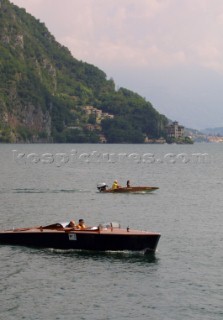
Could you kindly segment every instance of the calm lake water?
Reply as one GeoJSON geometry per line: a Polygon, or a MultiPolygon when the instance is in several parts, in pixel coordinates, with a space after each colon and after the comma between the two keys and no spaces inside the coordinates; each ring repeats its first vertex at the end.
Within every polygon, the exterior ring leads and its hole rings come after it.
{"type": "Polygon", "coordinates": [[[95,253],[28,248],[24,247],[0,246],[0,309],[1,319],[80,319],[111,320],[115,319],[194,320],[223,320],[223,278],[222,274],[223,256],[223,144],[167,145],[60,145],[6,145],[0,144],[0,198],[1,202],[0,217],[1,229],[47,224],[60,221],[84,218],[87,225],[97,225],[102,222],[119,221],[123,227],[129,227],[160,232],[161,236],[155,256],[127,253],[95,253]],[[132,185],[146,185],[157,186],[161,188],[152,194],[99,194],[96,187],[98,182],[106,182],[109,186],[116,178],[123,186],[129,178],[132,185]]]}

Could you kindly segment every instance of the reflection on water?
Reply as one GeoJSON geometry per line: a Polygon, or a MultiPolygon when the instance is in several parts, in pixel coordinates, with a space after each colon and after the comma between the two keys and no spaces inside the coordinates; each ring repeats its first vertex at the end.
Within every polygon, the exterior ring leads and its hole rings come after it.
{"type": "Polygon", "coordinates": [[[123,262],[138,262],[157,263],[158,259],[154,253],[143,254],[145,253],[143,252],[121,251],[115,251],[95,252],[84,250],[66,250],[50,249],[46,249],[44,250],[49,251],[54,254],[58,254],[61,256],[65,255],[63,256],[67,257],[67,256],[84,259],[102,260],[105,259],[113,261],[111,260],[119,260],[123,262]]]}
{"type": "Polygon", "coordinates": [[[156,256],[156,254],[151,252],[146,254],[142,251],[137,252],[133,251],[94,251],[86,250],[68,249],[68,250],[48,248],[38,248],[18,246],[9,245],[11,246],[0,245],[0,248],[8,248],[9,252],[14,255],[15,254],[22,254],[33,255],[48,259],[48,258],[71,259],[87,260],[98,261],[119,261],[122,263],[139,263],[137,262],[146,263],[151,263],[156,264],[160,260],[156,256]]]}

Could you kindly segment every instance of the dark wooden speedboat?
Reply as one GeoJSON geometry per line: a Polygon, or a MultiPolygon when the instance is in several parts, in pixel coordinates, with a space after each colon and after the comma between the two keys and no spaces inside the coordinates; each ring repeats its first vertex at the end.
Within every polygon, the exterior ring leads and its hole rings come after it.
{"type": "Polygon", "coordinates": [[[9,230],[0,231],[0,245],[4,244],[24,246],[28,246],[45,248],[66,249],[95,250],[93,251],[143,251],[144,253],[155,252],[157,247],[160,236],[159,233],[150,232],[135,230],[128,228],[124,229],[117,223],[104,224],[96,227],[87,228],[83,230],[79,230],[72,228],[65,227],[66,223],[57,223],[46,226],[41,226],[26,228],[20,228],[9,230]]]}
{"type": "Polygon", "coordinates": [[[107,189],[107,185],[105,183],[101,183],[97,185],[98,190],[103,193],[146,193],[154,191],[160,188],[156,187],[150,186],[140,186],[124,187],[120,187],[116,189],[112,189],[112,188],[107,189]]]}

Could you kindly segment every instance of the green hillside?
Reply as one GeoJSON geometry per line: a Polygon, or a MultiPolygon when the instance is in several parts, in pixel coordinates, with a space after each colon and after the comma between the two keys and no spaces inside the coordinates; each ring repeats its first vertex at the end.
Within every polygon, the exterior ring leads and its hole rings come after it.
{"type": "Polygon", "coordinates": [[[167,122],[167,118],[156,111],[149,102],[137,94],[124,88],[116,90],[114,81],[107,78],[105,73],[95,66],[78,60],[73,57],[67,48],[59,44],[43,24],[25,11],[12,4],[7,0],[0,0],[0,142],[97,142],[101,141],[114,142],[129,142],[139,143],[143,142],[146,136],[150,138],[158,138],[165,135],[164,128],[167,122]]]}

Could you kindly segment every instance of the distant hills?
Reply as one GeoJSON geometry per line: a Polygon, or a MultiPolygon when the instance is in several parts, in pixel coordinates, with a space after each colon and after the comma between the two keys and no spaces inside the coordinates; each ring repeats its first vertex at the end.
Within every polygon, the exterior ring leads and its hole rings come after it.
{"type": "Polygon", "coordinates": [[[105,73],[95,66],[76,59],[72,56],[68,49],[57,42],[47,29],[45,25],[24,10],[14,5],[8,0],[0,0],[0,142],[63,142],[70,143],[83,142],[142,143],[146,137],[153,138],[165,137],[165,129],[168,119],[155,110],[151,103],[135,93],[125,88],[115,89],[114,79],[108,79],[105,73]]]}
{"type": "Polygon", "coordinates": [[[219,127],[215,128],[207,128],[203,130],[202,129],[202,133],[207,134],[205,135],[219,136],[223,136],[223,127],[219,127]]]}

